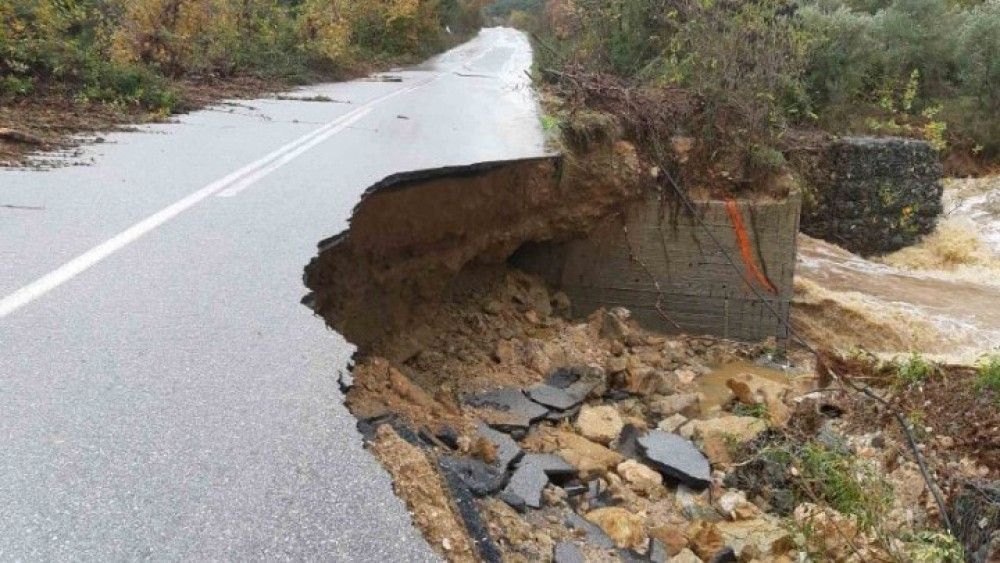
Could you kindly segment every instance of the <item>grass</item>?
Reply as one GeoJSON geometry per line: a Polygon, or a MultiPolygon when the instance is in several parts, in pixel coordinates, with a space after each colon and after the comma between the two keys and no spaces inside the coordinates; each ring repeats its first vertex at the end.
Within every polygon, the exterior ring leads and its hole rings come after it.
{"type": "Polygon", "coordinates": [[[937,370],[936,366],[931,362],[919,354],[915,353],[904,359],[896,361],[896,374],[899,382],[906,387],[910,387],[921,384],[927,381],[937,370]]]}
{"type": "Polygon", "coordinates": [[[738,416],[747,416],[766,420],[770,420],[770,415],[767,406],[763,404],[746,405],[738,402],[733,408],[733,413],[738,416]]]}
{"type": "Polygon", "coordinates": [[[976,387],[977,391],[989,390],[995,394],[997,403],[1000,404],[1000,354],[995,354],[982,358],[977,365],[978,376],[977,374],[976,387]]]}
{"type": "Polygon", "coordinates": [[[806,443],[795,457],[804,481],[814,493],[833,508],[842,514],[855,516],[864,527],[874,526],[884,515],[891,503],[892,497],[890,487],[867,466],[861,463],[851,454],[830,449],[815,443],[806,443]]]}

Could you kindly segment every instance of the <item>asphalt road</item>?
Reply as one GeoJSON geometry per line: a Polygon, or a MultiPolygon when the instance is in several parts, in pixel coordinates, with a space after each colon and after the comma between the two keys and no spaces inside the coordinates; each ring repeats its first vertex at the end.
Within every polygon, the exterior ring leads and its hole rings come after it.
{"type": "Polygon", "coordinates": [[[536,106],[525,75],[532,55],[525,37],[511,30],[489,29],[474,40],[417,68],[392,73],[403,81],[363,81],[315,86],[289,94],[296,97],[327,96],[335,102],[264,99],[219,106],[136,132],[109,135],[106,143],[85,148],[82,159],[94,163],[47,171],[0,171],[0,560],[292,560],[415,561],[434,559],[377,462],[364,450],[334,380],[353,350],[298,303],[305,292],[300,275],[320,240],[342,231],[363,190],[374,181],[398,171],[544,154],[536,106]]]}

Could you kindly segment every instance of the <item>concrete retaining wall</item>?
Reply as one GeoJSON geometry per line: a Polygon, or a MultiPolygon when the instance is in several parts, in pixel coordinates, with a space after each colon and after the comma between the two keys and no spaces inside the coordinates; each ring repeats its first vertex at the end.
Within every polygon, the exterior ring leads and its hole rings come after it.
{"type": "Polygon", "coordinates": [[[793,280],[801,199],[798,193],[782,201],[740,201],[735,204],[745,229],[751,266],[747,266],[727,203],[720,201],[698,201],[698,216],[692,216],[674,203],[661,202],[656,197],[628,203],[622,212],[604,220],[587,238],[559,244],[551,243],[525,245],[512,259],[516,266],[539,275],[570,295],[574,315],[585,316],[600,307],[625,306],[644,326],[663,331],[713,335],[756,342],[773,336],[784,342],[788,338],[787,322],[793,291],[793,280]],[[715,235],[738,266],[736,270],[709,234],[715,235]],[[763,301],[748,287],[749,282],[767,297],[763,301]],[[767,280],[752,274],[755,266],[767,280]],[[780,313],[781,318],[776,317],[764,301],[780,313]]]}

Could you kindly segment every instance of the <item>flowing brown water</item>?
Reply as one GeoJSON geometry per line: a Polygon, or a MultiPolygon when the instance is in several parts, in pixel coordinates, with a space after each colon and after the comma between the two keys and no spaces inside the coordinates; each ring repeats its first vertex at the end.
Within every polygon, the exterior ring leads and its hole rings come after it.
{"type": "Polygon", "coordinates": [[[917,351],[956,361],[969,361],[985,353],[1000,350],[1000,176],[984,179],[949,182],[945,193],[946,212],[936,232],[915,246],[879,259],[869,260],[850,253],[834,245],[803,236],[800,240],[798,266],[796,322],[813,340],[843,348],[859,345],[877,353],[888,354],[917,351]]]}

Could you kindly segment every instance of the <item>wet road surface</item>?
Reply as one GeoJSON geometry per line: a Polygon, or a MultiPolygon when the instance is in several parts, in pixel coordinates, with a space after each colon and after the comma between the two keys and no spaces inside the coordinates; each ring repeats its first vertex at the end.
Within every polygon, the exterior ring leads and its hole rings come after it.
{"type": "Polygon", "coordinates": [[[327,96],[335,103],[264,99],[219,106],[133,133],[114,134],[83,152],[91,166],[0,173],[0,279],[0,560],[210,560],[288,560],[415,561],[434,559],[376,461],[363,448],[335,383],[336,374],[348,359],[352,348],[297,303],[305,291],[300,275],[319,241],[344,229],[351,210],[368,184],[398,171],[544,154],[537,112],[525,74],[531,57],[527,39],[512,30],[490,29],[476,39],[420,67],[392,73],[403,81],[363,81],[315,86],[290,94],[298,97],[327,96]]]}

